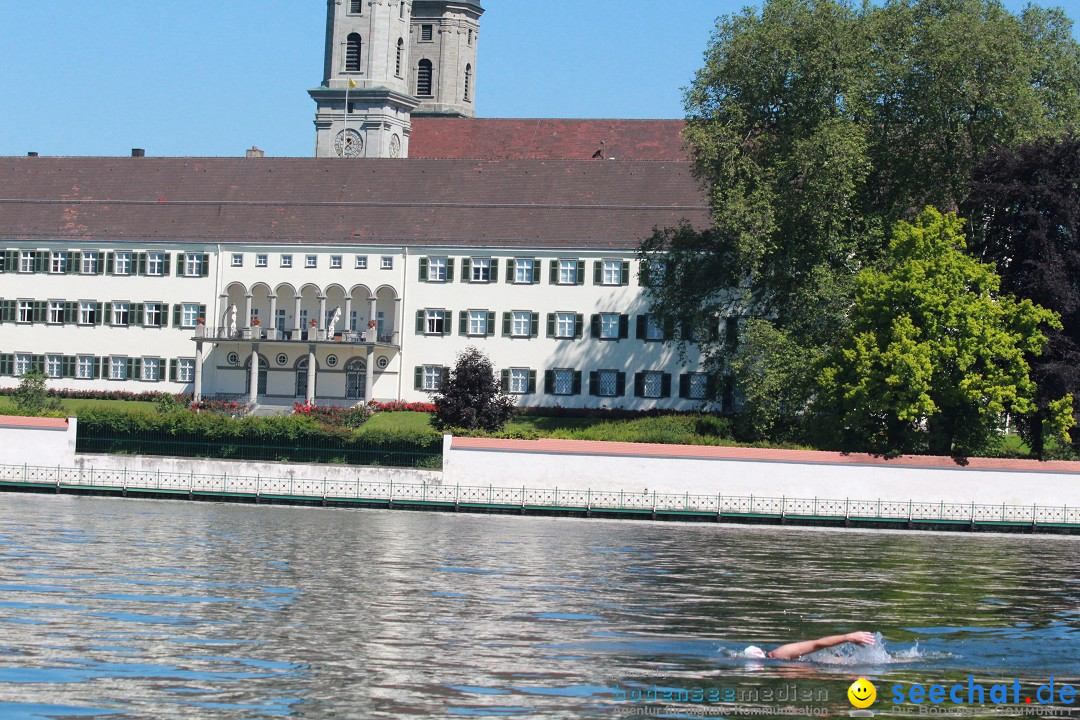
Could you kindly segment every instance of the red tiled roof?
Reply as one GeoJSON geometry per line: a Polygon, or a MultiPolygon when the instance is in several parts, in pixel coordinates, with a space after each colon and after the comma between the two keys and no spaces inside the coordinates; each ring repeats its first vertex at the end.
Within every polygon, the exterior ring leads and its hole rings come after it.
{"type": "Polygon", "coordinates": [[[416,116],[412,121],[413,129],[409,142],[409,153],[411,158],[550,159],[591,160],[599,150],[604,160],[629,161],[674,161],[686,159],[681,136],[685,123],[681,120],[538,119],[467,119],[416,116]]]}
{"type": "Polygon", "coordinates": [[[66,430],[68,427],[68,419],[62,418],[28,417],[18,416],[0,416],[0,427],[15,428],[32,428],[58,430],[66,430]]]}
{"type": "Polygon", "coordinates": [[[954,458],[941,456],[905,456],[894,458],[865,454],[847,454],[834,452],[728,447],[545,439],[535,441],[482,438],[453,437],[452,448],[561,454],[584,454],[670,458],[840,464],[1008,471],[1034,471],[1058,473],[1080,473],[1080,462],[1023,460],[1019,459],[971,458],[964,464],[958,463],[954,458]]]}
{"type": "Polygon", "coordinates": [[[672,226],[685,219],[702,228],[710,218],[704,195],[687,162],[612,162],[552,160],[393,160],[178,158],[18,158],[0,158],[0,237],[18,239],[155,242],[268,242],[350,244],[633,248],[657,226],[672,226]]]}

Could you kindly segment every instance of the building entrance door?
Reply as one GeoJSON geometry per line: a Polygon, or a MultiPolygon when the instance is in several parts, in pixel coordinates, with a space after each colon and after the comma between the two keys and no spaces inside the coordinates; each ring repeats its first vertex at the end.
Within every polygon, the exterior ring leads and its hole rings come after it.
{"type": "Polygon", "coordinates": [[[366,376],[367,371],[365,362],[359,359],[352,359],[346,366],[346,399],[351,400],[366,400],[365,394],[366,376]]]}

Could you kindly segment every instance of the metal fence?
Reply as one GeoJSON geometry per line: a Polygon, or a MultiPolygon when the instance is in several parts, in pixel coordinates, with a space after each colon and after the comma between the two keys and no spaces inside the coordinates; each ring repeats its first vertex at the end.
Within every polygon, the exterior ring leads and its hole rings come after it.
{"type": "Polygon", "coordinates": [[[333,438],[307,437],[299,444],[283,444],[256,437],[216,439],[201,433],[161,432],[150,430],[134,431],[120,435],[100,433],[88,425],[79,425],[75,449],[80,453],[120,454],[231,459],[274,462],[327,463],[374,466],[442,468],[442,436],[435,436],[429,441],[404,440],[370,441],[362,438],[346,441],[333,438]]]}
{"type": "Polygon", "coordinates": [[[193,473],[10,465],[0,465],[0,483],[68,488],[131,489],[166,492],[288,498],[318,498],[334,501],[355,501],[446,504],[507,508],[620,512],[629,513],[714,515],[720,518],[750,517],[833,520],[870,520],[895,522],[1000,523],[1035,525],[1080,525],[1080,508],[1052,506],[810,498],[707,495],[561,489],[384,482],[362,480],[305,479],[236,475],[209,475],[193,473]]]}

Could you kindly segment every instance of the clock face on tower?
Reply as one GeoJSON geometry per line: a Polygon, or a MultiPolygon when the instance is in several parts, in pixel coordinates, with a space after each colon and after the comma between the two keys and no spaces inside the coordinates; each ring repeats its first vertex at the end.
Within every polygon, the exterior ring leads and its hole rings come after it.
{"type": "Polygon", "coordinates": [[[359,133],[351,129],[340,131],[336,136],[334,146],[336,154],[340,157],[356,158],[363,156],[363,139],[359,133]]]}
{"type": "Polygon", "coordinates": [[[401,141],[398,135],[394,134],[391,138],[390,145],[390,158],[396,158],[400,157],[401,151],[401,141]]]}

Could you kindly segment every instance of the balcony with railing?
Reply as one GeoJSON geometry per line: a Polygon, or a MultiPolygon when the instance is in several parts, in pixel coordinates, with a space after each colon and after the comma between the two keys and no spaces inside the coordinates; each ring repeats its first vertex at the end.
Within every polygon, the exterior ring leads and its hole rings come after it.
{"type": "Polygon", "coordinates": [[[344,331],[331,335],[327,330],[312,328],[305,330],[265,328],[256,326],[248,328],[239,328],[200,326],[196,329],[194,340],[218,342],[237,342],[312,343],[363,345],[376,345],[394,347],[399,345],[396,332],[379,332],[374,328],[361,331],[344,331]]]}

